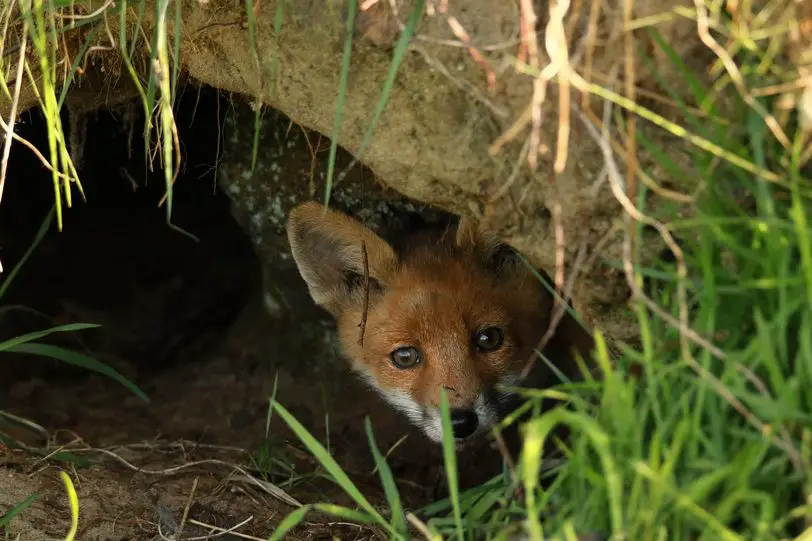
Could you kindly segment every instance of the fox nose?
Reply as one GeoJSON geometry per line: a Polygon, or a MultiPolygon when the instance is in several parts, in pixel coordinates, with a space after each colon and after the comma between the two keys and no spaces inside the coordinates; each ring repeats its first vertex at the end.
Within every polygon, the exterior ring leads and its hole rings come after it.
{"type": "Polygon", "coordinates": [[[478,425],[478,416],[474,411],[465,409],[453,409],[450,415],[453,434],[457,438],[465,438],[474,433],[478,425]]]}

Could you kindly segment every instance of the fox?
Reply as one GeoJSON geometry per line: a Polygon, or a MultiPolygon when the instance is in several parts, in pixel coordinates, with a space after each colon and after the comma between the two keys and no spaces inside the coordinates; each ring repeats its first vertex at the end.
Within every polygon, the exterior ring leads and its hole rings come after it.
{"type": "MultiPolygon", "coordinates": [[[[468,217],[460,217],[442,226],[424,226],[387,240],[349,215],[314,201],[306,201],[290,210],[286,226],[292,257],[313,301],[336,320],[339,348],[354,372],[432,441],[442,443],[443,433],[440,410],[441,391],[446,392],[454,441],[457,447],[477,439],[518,406],[517,396],[503,389],[523,384],[538,387],[549,386],[553,371],[540,362],[522,383],[521,374],[550,324],[553,297],[515,249],[468,217]]],[[[578,379],[573,354],[586,355],[592,346],[587,332],[564,318],[550,343],[561,362],[556,368],[569,378],[578,379]]]]}

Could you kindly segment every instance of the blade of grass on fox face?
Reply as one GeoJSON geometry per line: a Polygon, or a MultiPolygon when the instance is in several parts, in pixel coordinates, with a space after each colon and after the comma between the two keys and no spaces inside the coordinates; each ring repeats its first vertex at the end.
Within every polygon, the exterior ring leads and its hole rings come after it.
{"type": "Polygon", "coordinates": [[[456,459],[456,452],[453,431],[450,418],[450,411],[446,390],[441,388],[440,412],[441,414],[441,423],[443,434],[443,441],[442,441],[444,464],[447,478],[449,493],[449,498],[451,502],[457,538],[461,541],[465,540],[465,531],[463,527],[459,493],[458,474],[456,459]]]}

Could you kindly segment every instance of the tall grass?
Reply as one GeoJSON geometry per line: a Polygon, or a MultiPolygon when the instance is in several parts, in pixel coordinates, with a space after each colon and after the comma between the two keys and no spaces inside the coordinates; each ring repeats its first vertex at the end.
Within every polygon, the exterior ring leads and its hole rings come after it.
{"type": "MultiPolygon", "coordinates": [[[[635,297],[631,308],[638,319],[640,346],[625,345],[617,358],[610,358],[600,334],[595,360],[602,377],[585,385],[562,384],[552,389],[522,391],[531,406],[551,397],[562,403],[548,412],[534,406],[534,416],[523,426],[524,441],[515,476],[500,475],[479,487],[461,492],[456,483],[456,453],[445,437],[444,454],[450,497],[417,510],[404,509],[394,477],[377,447],[370,423],[366,429],[389,509],[384,513],[360,491],[323,445],[275,399],[271,406],[358,507],[340,507],[327,502],[301,506],[280,523],[271,539],[281,539],[313,510],[379,528],[395,540],[419,535],[431,539],[571,539],[588,532],[602,532],[616,539],[764,540],[809,539],[812,533],[812,253],[810,238],[810,185],[805,137],[794,116],[782,126],[788,141],[782,141],[764,120],[774,100],[740,93],[733,75],[724,72],[715,85],[708,88],[653,27],[646,29],[687,83],[688,94],[675,90],[641,54],[643,67],[681,111],[681,123],[669,120],[619,94],[593,83],[573,83],[577,90],[591,94],[666,131],[683,142],[694,169],[685,171],[654,141],[635,133],[639,147],[679,187],[687,175],[699,175],[695,212],[690,218],[670,217],[657,208],[647,208],[649,184],[640,185],[633,203],[639,213],[665,221],[664,229],[685,240],[679,261],[642,264],[632,249],[626,261],[604,261],[612,267],[631,263],[634,284],[650,279],[655,298],[635,297]],[[552,469],[553,481],[543,486],[539,481],[547,459],[541,452],[553,429],[561,424],[572,429],[568,442],[558,444],[567,460],[552,469]],[[733,102],[732,112],[720,113],[719,97],[733,102]]],[[[35,50],[43,89],[38,98],[47,118],[58,227],[62,227],[61,203],[71,204],[71,186],[81,187],[67,149],[58,113],[80,61],[73,61],[57,98],[56,54],[59,35],[80,25],[92,25],[83,50],[106,29],[104,16],[119,14],[118,49],[137,88],[145,113],[145,160],[150,158],[149,140],[156,126],[166,185],[167,221],[171,220],[172,186],[178,165],[172,106],[176,91],[178,36],[170,41],[169,0],[155,1],[157,22],[149,41],[139,48],[140,32],[127,32],[132,15],[139,25],[148,4],[142,0],[114,2],[105,12],[67,24],[56,14],[74,3],[67,0],[35,0],[11,17],[35,50]],[[133,68],[136,51],[149,50],[149,74],[140,74],[133,68]]],[[[791,71],[776,65],[774,41],[757,41],[734,25],[718,1],[710,6],[715,27],[724,28],[740,75],[749,88],[786,83],[791,71]]],[[[325,199],[329,201],[351,59],[356,0],[350,0],[339,76],[325,199]]],[[[418,2],[399,41],[357,158],[363,153],[383,112],[401,59],[418,22],[423,3],[418,2]]],[[[253,4],[248,0],[249,45],[257,52],[253,4]]],[[[617,113],[606,118],[617,132],[625,132],[628,120],[617,113]]],[[[626,220],[626,236],[642,237],[642,221],[626,220]]],[[[280,1],[274,20],[278,40],[286,13],[280,1]]],[[[270,91],[273,96],[279,65],[272,58],[270,91]]],[[[698,12],[681,10],[666,15],[696,18],[698,12]]],[[[3,75],[11,74],[5,53],[0,58],[3,75]]],[[[607,135],[609,126],[591,132],[597,140],[607,135]]],[[[4,96],[13,99],[8,84],[0,77],[4,96]]],[[[517,63],[517,68],[535,77],[538,73],[517,63]]],[[[179,2],[175,4],[175,21],[180,20],[179,2]]],[[[655,171],[640,170],[650,180],[655,171]]]]}
{"type": "MultiPolygon", "coordinates": [[[[10,103],[16,104],[20,87],[28,85],[35,90],[38,104],[45,117],[48,139],[48,154],[45,165],[52,171],[57,228],[63,229],[63,205],[72,207],[74,187],[84,199],[81,181],[68,151],[68,139],[63,128],[60,114],[66,97],[90,47],[94,45],[118,50],[127,73],[136,87],[145,113],[144,138],[144,156],[151,168],[153,155],[149,146],[157,118],[159,156],[165,179],[166,193],[160,204],[166,203],[167,222],[172,228],[172,187],[179,170],[180,149],[172,109],[177,91],[176,85],[179,69],[177,60],[180,44],[180,0],[175,1],[174,32],[169,28],[170,0],[160,0],[151,3],[144,0],[123,0],[110,3],[87,14],[74,11],[78,8],[87,8],[88,2],[72,0],[34,0],[30,2],[13,0],[3,4],[1,14],[4,21],[2,36],[3,53],[0,57],[0,91],[10,103]],[[90,27],[77,55],[66,70],[62,54],[65,36],[83,26],[90,27]],[[139,43],[143,30],[142,24],[145,9],[150,4],[155,7],[155,22],[149,43],[139,43]],[[150,68],[147,74],[138,73],[134,65],[144,49],[148,51],[146,63],[150,68]],[[128,17],[135,15],[135,32],[128,24],[128,17]],[[112,30],[115,20],[119,22],[118,35],[114,36],[112,30]],[[20,77],[15,77],[17,65],[21,67],[20,77]],[[30,58],[37,59],[37,65],[30,65],[30,58]],[[9,82],[13,83],[15,91],[9,89],[9,82]],[[21,36],[19,43],[11,37],[21,36]]],[[[6,132],[12,133],[16,119],[12,117],[7,123],[6,132]]],[[[4,150],[3,164],[7,163],[10,146],[10,140],[4,150]]],[[[5,166],[0,173],[0,187],[6,181],[5,166]]]]}
{"type": "MultiPolygon", "coordinates": [[[[403,510],[389,469],[379,469],[390,506],[388,528],[410,516],[411,535],[435,539],[575,539],[578,535],[600,532],[613,539],[767,540],[806,539],[812,536],[812,277],[809,168],[803,165],[806,138],[794,119],[784,125],[791,143],[783,146],[764,121],[773,101],[762,97],[755,105],[748,95],[706,87],[654,28],[647,30],[688,83],[689,95],[682,95],[659,76],[651,62],[642,63],[680,110],[686,125],[679,125],[597,84],[584,88],[683,139],[699,177],[695,214],[684,220],[647,206],[648,186],[642,184],[634,202],[639,212],[666,220],[668,230],[683,239],[684,278],[675,263],[657,262],[644,266],[632,250],[633,277],[638,284],[646,277],[657,296],[650,301],[671,317],[666,321],[639,297],[633,304],[642,338],[638,347],[625,345],[617,358],[611,359],[599,332],[595,360],[602,378],[587,385],[562,384],[553,389],[521,391],[530,404],[537,406],[544,397],[559,399],[561,406],[535,414],[523,427],[524,441],[516,477],[501,476],[461,494],[457,488],[453,445],[446,430],[444,453],[449,482],[449,498],[418,510],[403,510]],[[545,461],[542,450],[553,429],[561,424],[571,429],[570,440],[558,443],[567,461],[554,469],[554,480],[544,488],[539,481],[545,461]],[[733,102],[733,111],[722,117],[715,104],[720,97],[733,102]],[[682,310],[688,309],[687,328],[678,327],[682,310]],[[704,339],[698,343],[685,338],[689,329],[704,339]],[[524,499],[511,497],[521,487],[524,499]]],[[[736,56],[749,88],[781,83],[780,70],[757,70],[765,60],[764,51],[747,47],[736,56]]],[[[284,420],[363,510],[367,503],[351,481],[317,448],[303,426],[285,414],[284,420]]],[[[689,173],[668,157],[670,152],[638,133],[641,149],[677,183],[689,173]]],[[[287,529],[306,516],[297,511],[286,524],[287,529]]],[[[642,222],[626,220],[640,239],[642,222]]],[[[613,116],[618,132],[626,129],[624,118],[613,116]]],[[[381,459],[373,441],[369,442],[377,464],[381,459]]],[[[622,267],[623,261],[604,261],[606,265],[622,267]]]]}
{"type": "MultiPolygon", "coordinates": [[[[634,306],[642,336],[640,348],[625,347],[620,357],[611,361],[603,346],[595,356],[603,377],[598,386],[560,386],[555,390],[523,392],[534,403],[556,391],[566,394],[569,403],[535,416],[526,425],[518,482],[526,495],[521,503],[507,496],[515,491],[509,477],[496,478],[481,490],[462,495],[452,488],[449,505],[432,508],[418,517],[444,539],[508,539],[521,530],[531,539],[570,539],[572,533],[604,532],[616,539],[668,539],[783,540],[811,534],[812,516],[812,311],[809,252],[809,200],[799,192],[810,183],[799,175],[798,151],[790,155],[785,173],[789,192],[734,165],[714,161],[712,154],[694,153],[706,187],[698,202],[696,217],[672,220],[668,225],[689,241],[684,253],[689,274],[686,286],[692,310],[690,326],[709,338],[724,352],[723,360],[692,344],[687,354],[694,357],[700,372],[678,347],[680,332],[653,315],[641,301],[634,306]],[[571,428],[572,439],[562,448],[567,459],[548,488],[541,488],[537,480],[544,460],[541,450],[552,429],[560,424],[571,428]]],[[[725,148],[736,148],[759,166],[780,171],[785,151],[767,140],[762,120],[742,106],[743,125],[738,129],[706,130],[706,138],[725,148]]],[[[678,277],[673,265],[661,264],[647,268],[637,264],[635,273],[654,279],[659,303],[677,315],[676,288],[678,277]]],[[[401,507],[392,505],[392,521],[403,514],[401,507]]],[[[387,494],[393,493],[394,480],[386,477],[387,494]]],[[[643,206],[647,192],[643,186],[638,203],[643,206]]],[[[447,460],[451,480],[455,461],[447,460]]]]}

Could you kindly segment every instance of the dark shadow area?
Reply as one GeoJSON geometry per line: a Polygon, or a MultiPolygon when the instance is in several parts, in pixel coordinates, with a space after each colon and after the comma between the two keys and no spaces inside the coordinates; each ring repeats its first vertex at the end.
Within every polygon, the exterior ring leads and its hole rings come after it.
{"type": "MultiPolygon", "coordinates": [[[[49,337],[46,341],[91,354],[136,379],[144,372],[154,375],[174,365],[181,351],[186,355],[202,354],[221,339],[259,285],[260,269],[248,240],[230,214],[229,199],[216,188],[214,166],[221,147],[222,118],[227,103],[213,88],[187,89],[175,108],[184,166],[174,186],[172,222],[199,241],[167,225],[166,204],[158,206],[166,188],[157,152],[152,172],[148,168],[142,132],[144,121],[138,102],[116,110],[101,110],[88,116],[79,172],[87,202],[74,187],[72,208],[63,207],[63,232],[58,232],[55,218],[51,228],[0,302],[0,339],[69,322],[98,323],[102,328],[49,337]]],[[[30,245],[55,200],[51,174],[29,149],[15,143],[12,152],[6,189],[0,210],[0,254],[5,270],[4,281],[30,245]]],[[[26,363],[20,358],[0,363],[0,381],[19,382],[29,377],[63,383],[65,378],[88,377],[87,371],[45,358],[29,357],[26,363]]],[[[18,132],[47,155],[45,124],[38,109],[23,114],[18,132]]],[[[117,383],[101,378],[112,389],[117,383]]],[[[13,383],[3,387],[3,394],[14,387],[13,383]]],[[[67,127],[70,120],[65,112],[62,120],[67,127]]],[[[0,407],[12,400],[6,395],[0,407]]]]}
{"type": "MultiPolygon", "coordinates": [[[[74,191],[73,207],[64,211],[64,230],[58,233],[55,223],[0,303],[0,340],[62,324],[81,322],[100,324],[101,328],[49,336],[44,340],[91,356],[114,368],[141,387],[152,401],[147,405],[111,379],[45,357],[0,353],[0,408],[36,421],[65,443],[76,433],[88,446],[136,446],[162,469],[172,464],[154,448],[184,439],[182,452],[171,458],[188,462],[210,455],[212,446],[226,446],[240,464],[272,482],[286,483],[300,475],[305,486],[289,485],[298,499],[350,504],[332,483],[309,478],[318,465],[276,415],[266,435],[269,398],[276,388],[278,400],[323,444],[368,497],[383,497],[363,422],[370,417],[378,445],[385,454],[408,505],[419,506],[445,494],[442,452],[355,376],[336,350],[334,322],[309,297],[306,286],[292,262],[283,228],[288,207],[307,198],[311,183],[320,195],[328,156],[325,139],[276,112],[265,115],[256,176],[249,175],[254,114],[246,104],[230,102],[213,89],[188,86],[180,96],[175,109],[184,166],[174,188],[172,222],[186,234],[166,225],[166,208],[157,206],[166,191],[156,152],[155,172],[150,172],[144,156],[143,117],[138,103],[88,116],[80,170],[87,203],[74,191]],[[217,186],[218,179],[238,196],[235,205],[217,186]],[[224,161],[215,178],[215,161],[227,145],[230,153],[224,161]],[[267,309],[269,291],[280,309],[272,316],[267,309]],[[297,475],[290,474],[289,463],[296,463],[297,475]],[[257,253],[263,254],[265,277],[257,253]]],[[[54,201],[51,175],[29,150],[15,144],[6,193],[0,209],[0,254],[7,274],[27,249],[54,201]]],[[[370,170],[359,166],[335,192],[335,206],[381,227],[448,218],[382,188],[370,170]]],[[[501,472],[500,454],[485,441],[459,455],[461,485],[471,486],[501,472]]],[[[48,149],[42,116],[26,112],[20,134],[42,149],[48,149]]],[[[564,325],[561,339],[578,341],[577,330],[564,325]]],[[[134,474],[125,470],[109,477],[129,484],[134,474]]],[[[341,170],[352,158],[340,149],[336,167],[341,170]]],[[[155,478],[138,474],[136,478],[152,484],[155,478]]]]}
{"type": "MultiPolygon", "coordinates": [[[[77,166],[86,198],[85,202],[74,185],[72,207],[68,209],[63,196],[63,230],[59,233],[55,217],[50,229],[0,301],[0,340],[67,323],[81,322],[102,325],[97,329],[51,335],[43,341],[90,355],[111,366],[141,386],[182,359],[203,355],[222,339],[260,283],[260,268],[250,243],[229,212],[229,199],[216,188],[214,165],[222,146],[221,127],[227,101],[212,88],[188,89],[179,100],[175,111],[182,149],[182,169],[174,186],[172,222],[187,235],[167,225],[166,204],[158,207],[166,188],[157,152],[151,172],[145,156],[143,133],[144,117],[137,102],[115,110],[101,110],[84,118],[85,131],[71,133],[71,138],[84,137],[77,166]]],[[[51,174],[30,150],[15,142],[12,151],[4,197],[0,209],[0,253],[5,271],[0,280],[4,280],[29,247],[55,199],[51,174]]],[[[118,394],[123,389],[115,381],[46,357],[7,355],[0,365],[0,380],[7,382],[0,391],[0,408],[18,409],[22,404],[37,405],[47,421],[50,416],[48,405],[38,401],[35,389],[89,378],[102,388],[118,394]]],[[[42,114],[35,108],[21,116],[18,132],[47,156],[48,143],[42,114]]],[[[71,121],[66,111],[62,119],[65,126],[71,121]]]]}
{"type": "MultiPolygon", "coordinates": [[[[265,439],[269,400],[278,382],[277,398],[315,437],[329,445],[334,457],[370,496],[381,492],[364,427],[364,417],[370,416],[381,452],[388,452],[393,472],[402,484],[403,498],[416,506],[429,502],[443,482],[441,452],[353,375],[337,353],[332,320],[308,297],[305,284],[288,257],[269,267],[282,312],[271,317],[264,306],[262,268],[250,235],[234,220],[230,200],[217,186],[214,165],[224,146],[225,115],[242,106],[212,89],[188,86],[174,108],[182,150],[183,169],[174,186],[172,222],[186,234],[166,225],[166,208],[157,206],[166,191],[156,149],[154,172],[150,172],[144,156],[143,117],[138,102],[113,110],[101,110],[88,116],[79,172],[87,202],[74,189],[72,208],[64,208],[62,232],[53,225],[0,302],[0,340],[69,323],[94,323],[101,328],[51,335],[41,340],[96,358],[138,385],[151,400],[146,404],[110,378],[45,357],[0,352],[0,409],[35,421],[51,433],[50,447],[80,439],[88,446],[166,445],[177,441],[246,450],[235,460],[273,482],[289,481],[290,473],[277,462],[294,460],[304,480],[318,466],[276,415],[265,439]]],[[[5,196],[0,207],[0,251],[6,278],[32,242],[54,200],[51,174],[28,148],[14,144],[5,196]]],[[[318,135],[296,126],[304,136],[293,137],[290,119],[275,113],[265,125],[264,155],[281,146],[275,171],[282,171],[288,184],[296,184],[293,171],[324,170],[328,152],[318,135]]],[[[47,155],[48,144],[42,115],[36,110],[24,114],[17,132],[47,155]]],[[[354,181],[369,188],[350,200],[350,205],[379,207],[384,198],[368,170],[358,166],[354,181]]],[[[293,492],[309,501],[323,500],[348,503],[332,484],[314,480],[293,492]]],[[[499,470],[498,455],[489,452],[487,462],[472,460],[478,478],[499,470]]],[[[232,149],[230,174],[244,178],[244,149],[232,149]]],[[[288,247],[283,235],[264,247],[282,256],[288,247]]],[[[110,472],[110,480],[131,483],[132,471],[110,472]]],[[[184,461],[210,453],[184,447],[184,461]]],[[[341,167],[351,160],[342,149],[337,160],[341,167]]],[[[28,445],[44,446],[35,433],[28,445]]],[[[160,458],[147,448],[140,447],[153,461],[160,458]]],[[[167,457],[152,469],[171,466],[167,457]]],[[[285,213],[273,216],[281,228],[285,213]]],[[[283,193],[272,187],[272,199],[283,193]]]]}

